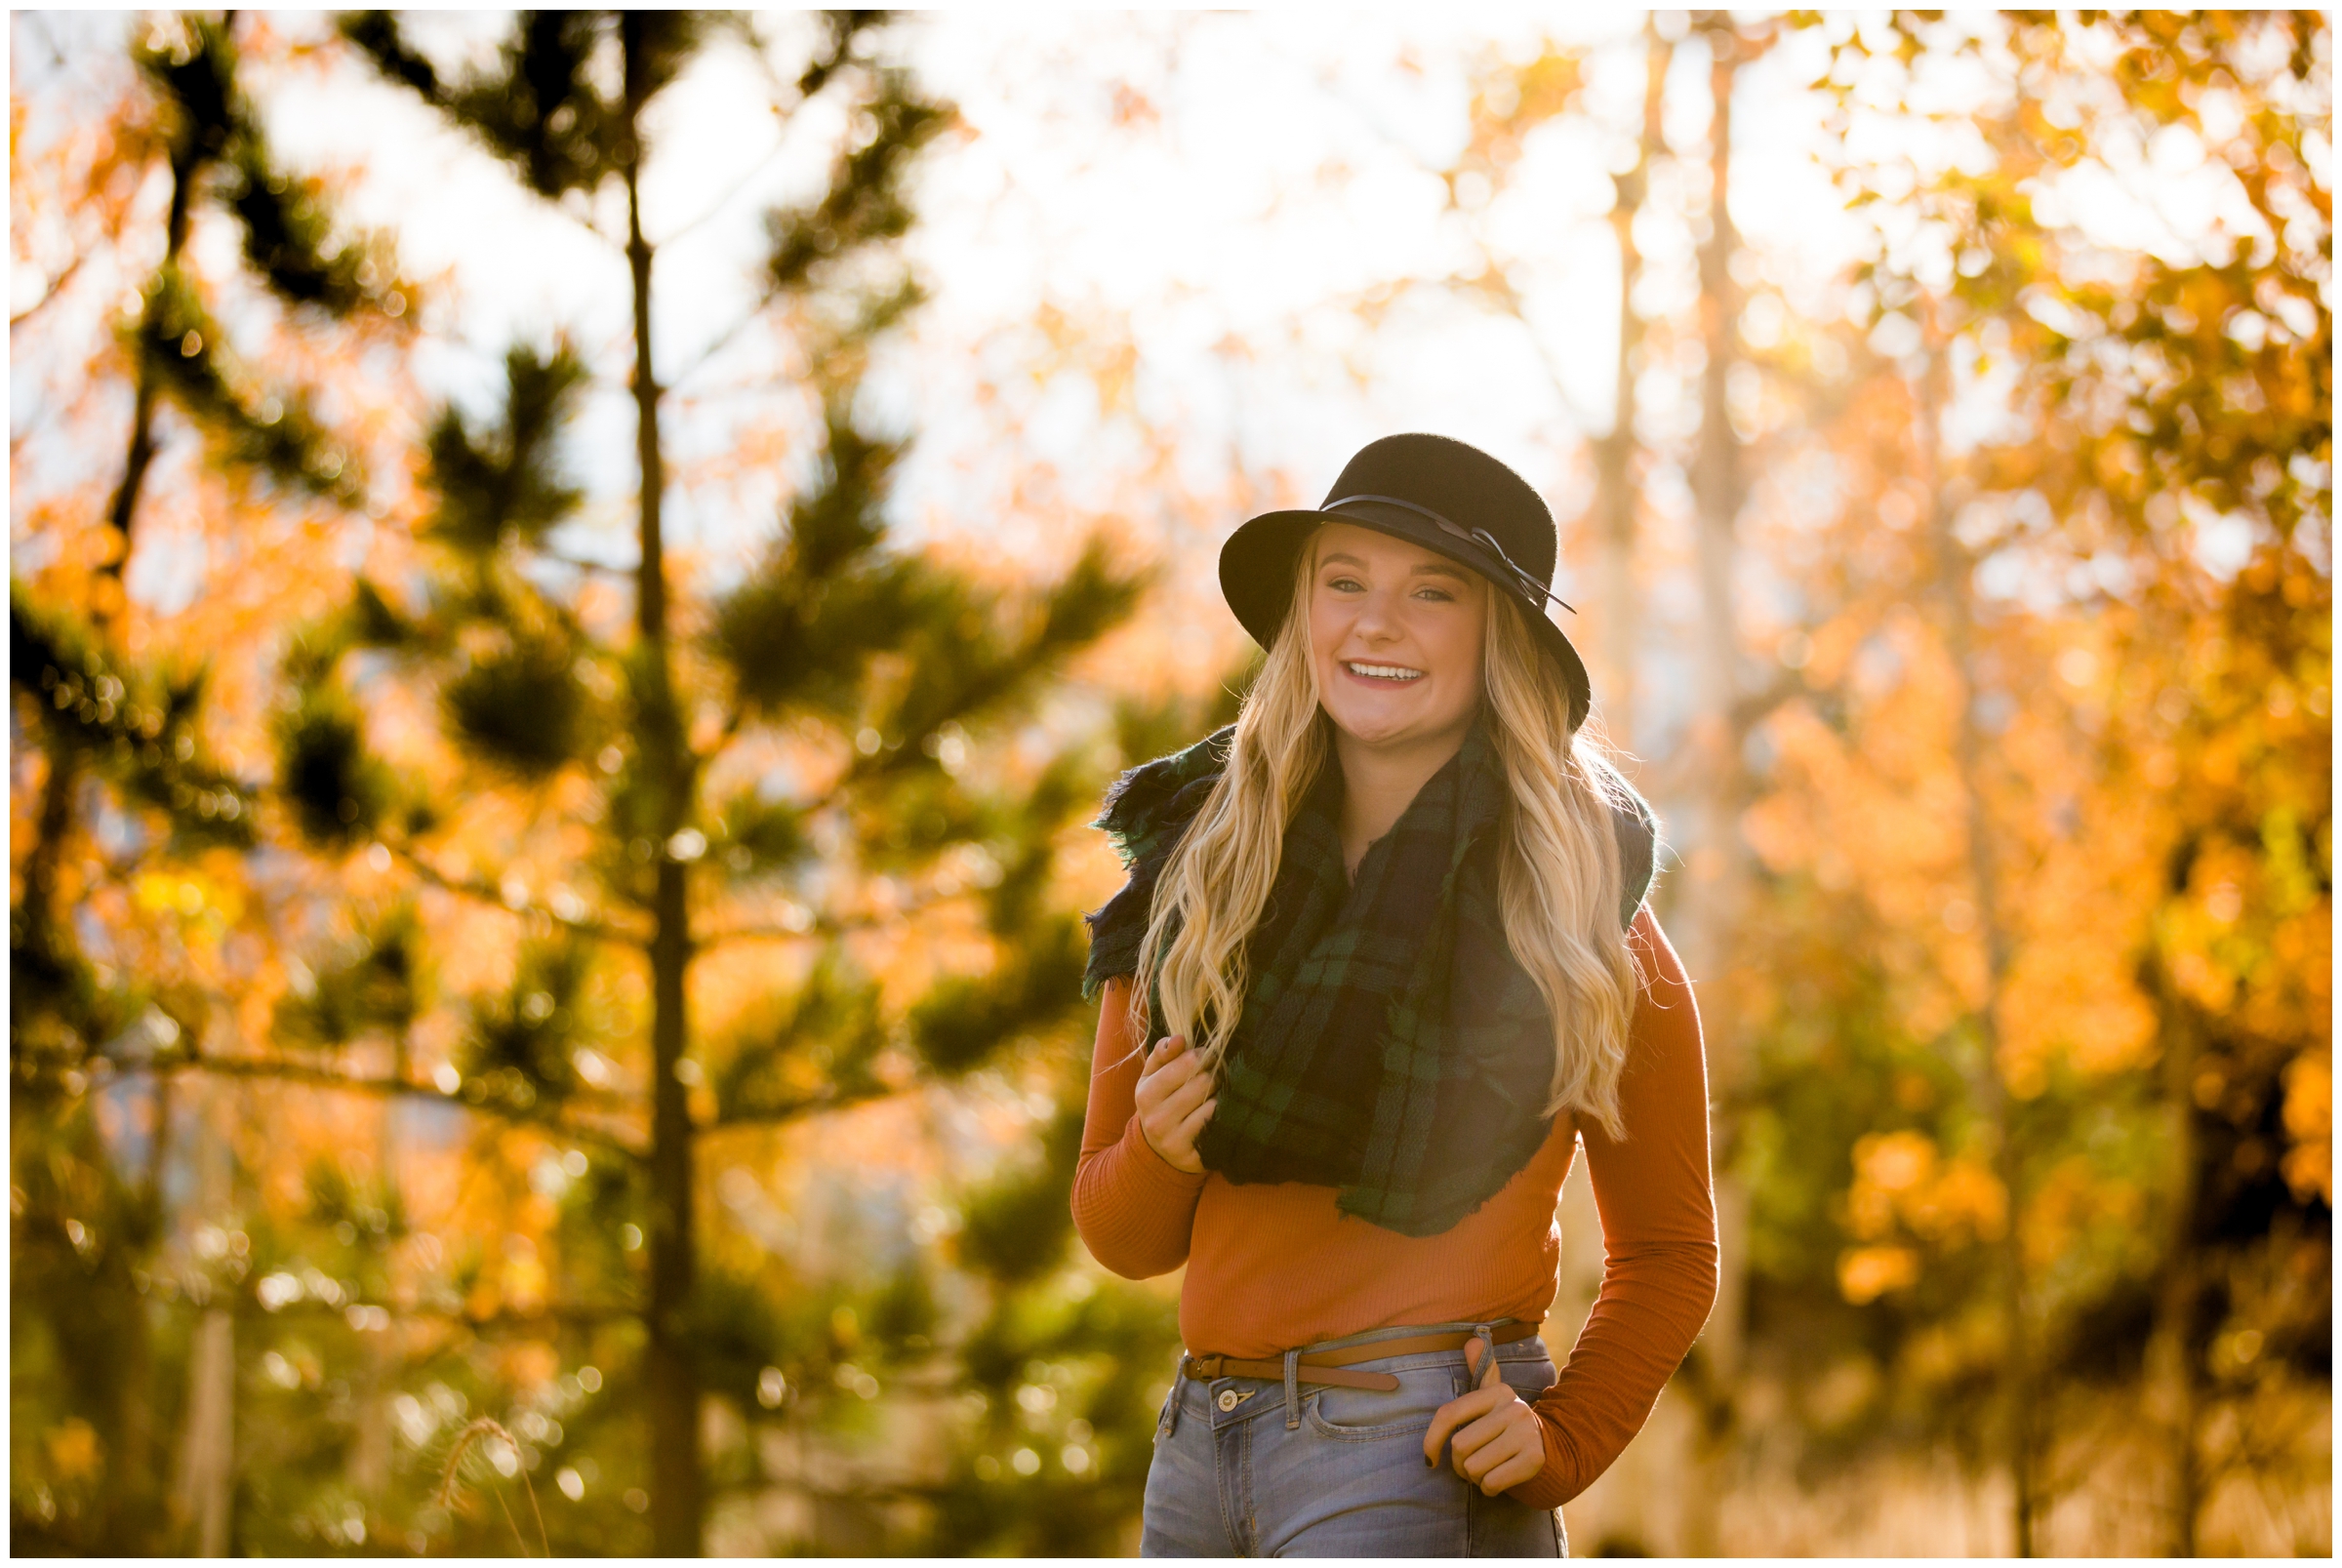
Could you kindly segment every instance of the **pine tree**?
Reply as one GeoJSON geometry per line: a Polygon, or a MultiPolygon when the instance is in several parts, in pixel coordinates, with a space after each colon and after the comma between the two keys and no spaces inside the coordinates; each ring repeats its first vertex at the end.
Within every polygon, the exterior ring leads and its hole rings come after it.
{"type": "MultiPolygon", "coordinates": [[[[727,28],[680,12],[524,14],[493,68],[458,78],[438,69],[381,13],[347,18],[343,29],[385,75],[425,99],[545,199],[617,181],[626,195],[639,487],[631,635],[606,638],[534,567],[554,560],[546,534],[577,511],[559,449],[587,372],[564,345],[517,345],[507,354],[501,406],[485,422],[449,406],[430,424],[424,461],[430,578],[424,603],[364,585],[343,613],[306,633],[286,670],[297,694],[280,726],[277,791],[312,846],[332,854],[372,842],[390,848],[427,883],[506,903],[533,932],[508,989],[471,1000],[467,1055],[452,1087],[401,1076],[379,1091],[453,1099],[490,1116],[591,1137],[626,1173],[593,1201],[637,1210],[649,1256],[638,1295],[619,1276],[614,1308],[640,1317],[652,1550],[697,1553],[707,1506],[700,1401],[707,1392],[765,1409],[792,1309],[702,1266],[694,1147],[738,1129],[777,1125],[902,1091],[919,1072],[960,1073],[1076,1006],[1082,947],[1078,924],[1046,902],[1054,832],[1095,798],[1096,775],[1070,758],[1013,787],[984,784],[992,737],[1029,709],[1055,667],[1127,615],[1141,583],[1094,543],[1038,596],[1007,596],[939,559],[890,548],[883,509],[905,441],[868,426],[856,398],[869,344],[917,302],[916,283],[886,256],[910,221],[907,174],[950,112],[872,58],[872,14],[832,14],[799,93],[850,93],[868,134],[843,149],[819,198],[769,215],[768,303],[799,312],[826,428],[821,477],[789,504],[776,543],[737,587],[696,603],[669,581],[663,523],[666,435],[649,312],[656,250],[642,226],[645,107],[727,28]],[[946,978],[907,1012],[885,1009],[846,944],[872,916],[854,895],[881,873],[928,903],[962,894],[937,866],[973,865],[996,963],[985,974],[946,978]],[[584,783],[593,802],[563,824],[589,834],[598,898],[564,902],[513,894],[510,876],[447,873],[438,843],[475,791],[549,802],[584,783]],[[475,783],[442,799],[374,757],[352,669],[363,656],[427,694],[475,783]],[[821,951],[821,960],[729,1040],[710,1040],[688,1015],[694,962],[746,942],[821,951]],[[646,1039],[598,1024],[586,993],[627,953],[649,973],[646,1039]],[[823,784],[795,791],[712,790],[747,746],[787,745],[823,784]],[[639,1061],[642,1100],[593,1082],[581,1065],[593,1045],[639,1061]]],[[[287,1043],[366,1022],[306,1004],[279,1022],[287,1043]]]]}

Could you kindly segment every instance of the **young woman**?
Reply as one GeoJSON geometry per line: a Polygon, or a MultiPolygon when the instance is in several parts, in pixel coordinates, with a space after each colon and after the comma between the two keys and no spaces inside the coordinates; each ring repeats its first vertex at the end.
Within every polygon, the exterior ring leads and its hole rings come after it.
{"type": "Polygon", "coordinates": [[[1101,820],[1130,866],[1129,884],[1093,918],[1088,986],[1105,992],[1072,1212],[1092,1254],[1129,1278],[1184,1266],[1181,1369],[1160,1418],[1145,1502],[1143,1555],[1565,1555],[1558,1511],[1624,1449],[1707,1316],[1717,1279],[1701,1040],[1688,983],[1643,901],[1654,858],[1650,816],[1582,727],[1591,702],[1583,663],[1544,612],[1556,550],[1553,518],[1531,487],[1491,457],[1443,437],[1402,434],[1361,450],[1319,508],[1255,517],[1223,549],[1223,594],[1269,657],[1233,726],[1120,780],[1101,820]],[[1537,1335],[1557,1282],[1556,1196],[1582,1141],[1603,1225],[1604,1284],[1562,1374],[1537,1335]]]}

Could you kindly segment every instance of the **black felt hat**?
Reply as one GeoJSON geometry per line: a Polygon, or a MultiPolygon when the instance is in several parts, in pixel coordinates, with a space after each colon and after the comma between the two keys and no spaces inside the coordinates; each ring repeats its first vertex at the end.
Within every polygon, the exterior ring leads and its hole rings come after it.
{"type": "Polygon", "coordinates": [[[1304,543],[1316,528],[1330,521],[1352,522],[1431,549],[1483,576],[1524,611],[1533,636],[1560,667],[1569,696],[1571,730],[1583,724],[1591,704],[1590,682],[1581,657],[1545,611],[1556,559],[1556,529],[1550,510],[1534,489],[1504,462],[1461,441],[1432,434],[1408,433],[1381,438],[1362,449],[1349,462],[1318,509],[1273,511],[1248,520],[1225,543],[1219,562],[1223,596],[1245,628],[1264,648],[1272,644],[1292,605],[1295,566],[1304,543]]]}

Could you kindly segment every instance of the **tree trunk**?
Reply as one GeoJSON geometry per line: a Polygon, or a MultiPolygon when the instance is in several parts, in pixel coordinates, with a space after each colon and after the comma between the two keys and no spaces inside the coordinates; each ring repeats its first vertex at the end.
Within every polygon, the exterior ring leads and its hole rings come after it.
{"type": "Polygon", "coordinates": [[[1646,21],[1646,91],[1637,159],[1633,169],[1617,179],[1611,221],[1619,256],[1619,341],[1612,426],[1594,446],[1597,485],[1596,578],[1601,633],[1597,653],[1602,677],[1596,689],[1607,734],[1618,747],[1633,749],[1635,680],[1641,617],[1633,569],[1637,499],[1632,468],[1636,445],[1636,360],[1644,330],[1632,302],[1642,264],[1632,227],[1647,194],[1650,166],[1663,149],[1662,94],[1673,46],[1646,21]]]}
{"type": "Polygon", "coordinates": [[[2172,1172],[2171,1212],[2148,1354],[2148,1395],[2167,1436],[2172,1489],[2171,1556],[2188,1557],[2199,1555],[2198,1521],[2203,1500],[2204,1476],[2198,1446],[2202,1348],[2196,1341],[2202,1279],[2196,1260],[2199,1151],[2193,1090],[2197,1059],[2196,1029],[2183,1001],[2158,963],[2156,974],[2159,1009],[2163,1020],[2163,1086],[2170,1127],[2172,1172]]]}
{"type": "Polygon", "coordinates": [[[143,1172],[129,1197],[132,1216],[123,1242],[125,1299],[130,1307],[125,1343],[120,1347],[122,1374],[118,1418],[121,1448],[120,1484],[122,1535],[138,1552],[156,1550],[168,1516],[161,1482],[163,1441],[158,1437],[154,1395],[157,1377],[152,1305],[132,1275],[144,1260],[151,1260],[167,1231],[168,1212],[165,1179],[170,1155],[173,1098],[169,1074],[152,1073],[152,1121],[143,1172]]]}
{"type": "MultiPolygon", "coordinates": [[[[346,1473],[353,1492],[370,1505],[379,1505],[386,1494],[392,1477],[393,1452],[390,1400],[397,1364],[392,1330],[373,1331],[363,1342],[359,1354],[362,1368],[355,1392],[356,1415],[346,1473]]],[[[398,1102],[386,1096],[379,1107],[377,1170],[385,1202],[396,1213],[399,1149],[397,1137],[398,1102]]],[[[393,1078],[404,1081],[405,1052],[403,1031],[393,1053],[393,1078]]]]}
{"type": "MultiPolygon", "coordinates": [[[[1729,212],[1732,95],[1742,49],[1728,18],[1710,17],[1701,27],[1711,52],[1709,234],[1699,249],[1700,331],[1706,353],[1699,436],[1691,466],[1701,623],[1696,667],[1697,710],[1690,739],[1699,778],[1698,837],[1689,860],[1687,955],[1695,979],[1708,1055],[1712,1103],[1721,1107],[1714,1145],[1728,1149],[1731,1108],[1743,1072],[1733,951],[1748,889],[1748,858],[1739,827],[1747,791],[1739,700],[1736,519],[1744,495],[1738,439],[1729,422],[1726,392],[1735,351],[1738,300],[1730,269],[1737,239],[1729,212]]],[[[1727,1165],[1716,1177],[1719,1267],[1718,1293],[1692,1372],[1707,1407],[1700,1460],[1712,1472],[1727,1459],[1724,1443],[1732,1429],[1729,1405],[1742,1352],[1747,1200],[1727,1165]]],[[[1686,1534],[1691,1551],[1718,1551],[1720,1475],[1693,1489],[1686,1534]]]]}
{"type": "MultiPolygon", "coordinates": [[[[156,450],[152,425],[159,399],[158,380],[143,348],[137,357],[137,387],[132,429],[121,479],[107,506],[107,520],[117,537],[111,550],[100,567],[95,609],[101,627],[111,622],[124,606],[123,580],[130,557],[137,509],[144,478],[156,450]]],[[[157,295],[180,261],[187,236],[195,188],[208,154],[190,134],[172,153],[172,194],[167,214],[165,257],[157,275],[157,295]]],[[[232,38],[236,18],[230,11],[223,26],[232,38]]]]}
{"type": "MultiPolygon", "coordinates": [[[[159,1494],[154,1391],[153,1329],[144,1295],[132,1291],[120,1352],[121,1380],[117,1421],[119,1504],[113,1530],[131,1550],[152,1550],[165,1509],[159,1494]]],[[[111,632],[128,607],[124,585],[143,481],[156,451],[153,426],[159,398],[158,380],[143,348],[137,356],[133,421],[120,479],[107,504],[106,519],[115,536],[93,583],[91,614],[101,638],[111,632]]],[[[37,929],[49,959],[61,960],[77,946],[56,910],[56,870],[73,827],[80,756],[70,747],[53,745],[49,778],[44,789],[39,836],[26,860],[24,882],[28,936],[37,929]]],[[[124,1239],[141,1256],[149,1259],[162,1234],[162,1168],[168,1145],[171,1098],[167,1075],[153,1076],[155,1117],[146,1181],[131,1197],[135,1215],[132,1235],[124,1239]]],[[[185,244],[196,184],[207,156],[191,135],[171,156],[172,189],[166,223],[166,251],[159,277],[166,277],[177,267],[185,244]]],[[[223,1316],[215,1331],[210,1314],[198,1332],[197,1347],[211,1343],[204,1335],[233,1334],[223,1316]]],[[[226,1538],[223,1507],[216,1528],[199,1530],[199,1540],[208,1543],[216,1532],[222,1553],[226,1538]]],[[[232,1338],[225,1352],[232,1374],[232,1338]]]]}
{"type": "Polygon", "coordinates": [[[2021,1239],[2023,1179],[2013,1102],[2001,1070],[1999,1010],[2013,947],[1999,903],[1990,811],[1983,784],[1984,738],[1977,722],[1971,560],[1953,531],[1954,508],[1946,492],[1940,424],[1949,387],[1948,342],[1931,309],[1928,325],[1929,357],[1921,391],[1918,440],[1919,465],[1930,502],[1930,527],[1956,701],[1955,762],[1963,803],[1969,868],[1985,960],[1985,987],[1974,1014],[1981,1059],[1971,1077],[1971,1093],[1995,1135],[1994,1167],[2005,1193],[2007,1217],[1998,1258],[1998,1293],[2004,1337],[2000,1400],[2013,1490],[2014,1555],[2035,1556],[2039,1514],[2036,1408],[2046,1390],[2037,1386],[2021,1239]]]}
{"type": "Polygon", "coordinates": [[[1702,417],[1690,475],[1695,514],[1696,567],[1702,617],[1697,653],[1698,708],[1692,743],[1699,759],[1701,836],[1692,856],[1692,954],[1695,974],[1706,982],[1700,996],[1713,1074],[1720,1091],[1729,1084],[1735,1054],[1729,988],[1723,984],[1748,861],[1737,824],[1746,790],[1738,708],[1739,670],[1736,519],[1743,498],[1739,444],[1729,422],[1726,392],[1734,352],[1737,299],[1729,268],[1737,241],[1728,212],[1731,98],[1739,53],[1728,21],[1705,29],[1712,53],[1710,233],[1699,250],[1700,328],[1707,358],[1702,386],[1702,417]]]}
{"type": "MultiPolygon", "coordinates": [[[[667,843],[686,821],[693,782],[687,741],[672,694],[663,563],[662,505],[664,479],[650,308],[652,253],[641,224],[639,102],[629,97],[625,129],[628,240],[636,359],[633,378],[640,473],[639,654],[648,690],[639,737],[646,772],[660,782],[661,803],[649,961],[652,973],[652,1146],[648,1162],[650,1240],[646,1374],[651,1444],[653,1552],[663,1556],[697,1556],[702,1551],[702,1477],[698,1388],[683,1323],[695,1281],[693,1164],[686,1086],[678,1075],[688,1040],[687,981],[691,955],[686,864],[674,859],[667,843]]],[[[622,40],[630,58],[639,47],[633,13],[622,16],[622,40]]]]}
{"type": "MultiPolygon", "coordinates": [[[[173,1496],[175,1511],[186,1533],[187,1549],[199,1556],[225,1556],[231,1540],[234,1459],[235,1350],[232,1313],[224,1300],[207,1306],[196,1325],[190,1347],[186,1415],[173,1496]]],[[[196,1213],[210,1221],[225,1220],[232,1194],[233,1175],[227,1146],[219,1138],[198,1138],[196,1213]]]]}

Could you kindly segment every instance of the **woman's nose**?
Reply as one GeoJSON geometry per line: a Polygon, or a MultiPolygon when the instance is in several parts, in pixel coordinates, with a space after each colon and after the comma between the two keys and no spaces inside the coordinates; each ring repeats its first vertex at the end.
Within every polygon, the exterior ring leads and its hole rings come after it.
{"type": "Polygon", "coordinates": [[[1353,626],[1359,634],[1372,640],[1387,641],[1398,635],[1400,630],[1393,604],[1383,594],[1368,594],[1353,626]]]}

